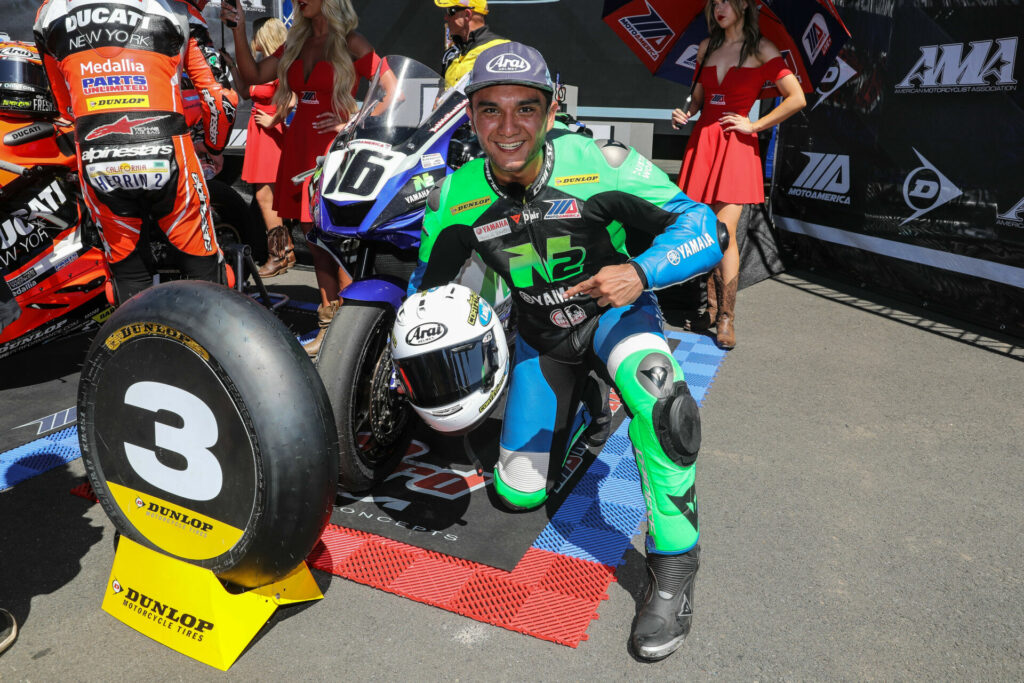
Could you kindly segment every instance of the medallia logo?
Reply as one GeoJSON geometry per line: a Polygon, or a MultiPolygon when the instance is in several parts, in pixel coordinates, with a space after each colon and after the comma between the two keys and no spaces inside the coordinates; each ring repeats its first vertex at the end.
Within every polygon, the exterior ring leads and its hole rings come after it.
{"type": "Polygon", "coordinates": [[[895,87],[895,92],[903,94],[914,93],[1002,92],[1016,90],[1018,82],[1013,78],[1018,37],[1007,37],[994,40],[973,41],[965,56],[965,43],[922,46],[920,57],[903,79],[895,87]]]}
{"type": "Polygon", "coordinates": [[[487,65],[487,71],[498,74],[511,74],[524,73],[530,71],[533,66],[525,59],[510,53],[505,53],[492,58],[487,65]]]}
{"type": "Polygon", "coordinates": [[[962,191],[916,150],[912,148],[922,165],[913,170],[907,177],[903,186],[903,196],[907,205],[914,210],[913,214],[899,224],[903,225],[914,220],[963,194],[962,191]]]}
{"type": "Polygon", "coordinates": [[[808,198],[846,205],[850,205],[850,159],[848,155],[808,152],[800,152],[808,158],[807,164],[788,191],[789,196],[808,198]]]}
{"type": "Polygon", "coordinates": [[[819,13],[815,13],[804,32],[802,38],[804,50],[813,65],[817,58],[828,51],[831,46],[832,41],[825,18],[819,13]]]}
{"type": "Polygon", "coordinates": [[[620,25],[629,33],[652,59],[657,59],[664,50],[670,45],[675,33],[667,23],[657,13],[648,1],[644,1],[649,13],[642,15],[625,16],[619,20],[620,25]]]}
{"type": "Polygon", "coordinates": [[[834,63],[826,72],[816,91],[819,97],[812,110],[816,108],[853,77],[858,73],[855,69],[840,58],[838,56],[834,63]]]}
{"type": "Polygon", "coordinates": [[[1004,213],[997,216],[997,224],[1007,227],[1024,228],[1024,197],[1022,197],[1014,206],[1004,213]]]}

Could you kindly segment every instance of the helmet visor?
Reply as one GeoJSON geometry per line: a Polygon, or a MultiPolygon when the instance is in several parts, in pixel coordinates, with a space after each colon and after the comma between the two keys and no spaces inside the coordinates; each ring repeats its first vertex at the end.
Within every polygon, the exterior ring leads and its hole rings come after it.
{"type": "Polygon", "coordinates": [[[7,59],[0,59],[0,87],[5,87],[15,90],[19,90],[18,85],[31,86],[26,91],[31,92],[39,90],[44,91],[48,90],[49,86],[44,69],[40,66],[23,60],[7,59]]]}
{"type": "Polygon", "coordinates": [[[434,408],[450,404],[468,396],[484,387],[491,387],[500,366],[498,345],[493,332],[489,331],[480,337],[454,346],[407,358],[394,360],[395,366],[413,404],[422,408],[434,408]]]}

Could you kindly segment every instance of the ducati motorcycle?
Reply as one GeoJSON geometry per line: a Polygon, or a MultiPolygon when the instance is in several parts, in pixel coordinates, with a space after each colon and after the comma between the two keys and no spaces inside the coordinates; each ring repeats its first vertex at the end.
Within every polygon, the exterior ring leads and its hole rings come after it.
{"type": "Polygon", "coordinates": [[[0,114],[0,358],[54,338],[97,326],[113,311],[107,292],[110,275],[100,244],[97,229],[92,225],[80,196],[73,136],[70,128],[60,128],[47,121],[32,121],[0,114]]]}

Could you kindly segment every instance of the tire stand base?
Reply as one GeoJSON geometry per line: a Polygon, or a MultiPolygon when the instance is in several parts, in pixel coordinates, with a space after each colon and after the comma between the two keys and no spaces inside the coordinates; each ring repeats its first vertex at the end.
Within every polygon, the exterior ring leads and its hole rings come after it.
{"type": "Polygon", "coordinates": [[[279,606],[319,599],[323,597],[305,562],[278,582],[239,593],[229,592],[212,572],[145,547],[121,536],[101,608],[130,627],[180,653],[221,670],[227,670],[243,651],[279,606]]]}

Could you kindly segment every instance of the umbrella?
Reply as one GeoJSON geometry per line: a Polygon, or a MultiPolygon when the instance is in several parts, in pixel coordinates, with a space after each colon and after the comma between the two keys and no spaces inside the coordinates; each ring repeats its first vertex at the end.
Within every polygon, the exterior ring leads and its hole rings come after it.
{"type": "MultiPolygon", "coordinates": [[[[705,0],[604,0],[603,19],[644,63],[653,74],[686,85],[692,83],[699,43],[709,35],[704,13],[705,0]]],[[[750,0],[757,2],[761,33],[778,47],[786,63],[797,77],[804,92],[812,92],[821,80],[850,35],[838,14],[831,0],[750,0]]],[[[779,94],[773,84],[766,83],[759,97],[773,97],[779,94]]]]}

